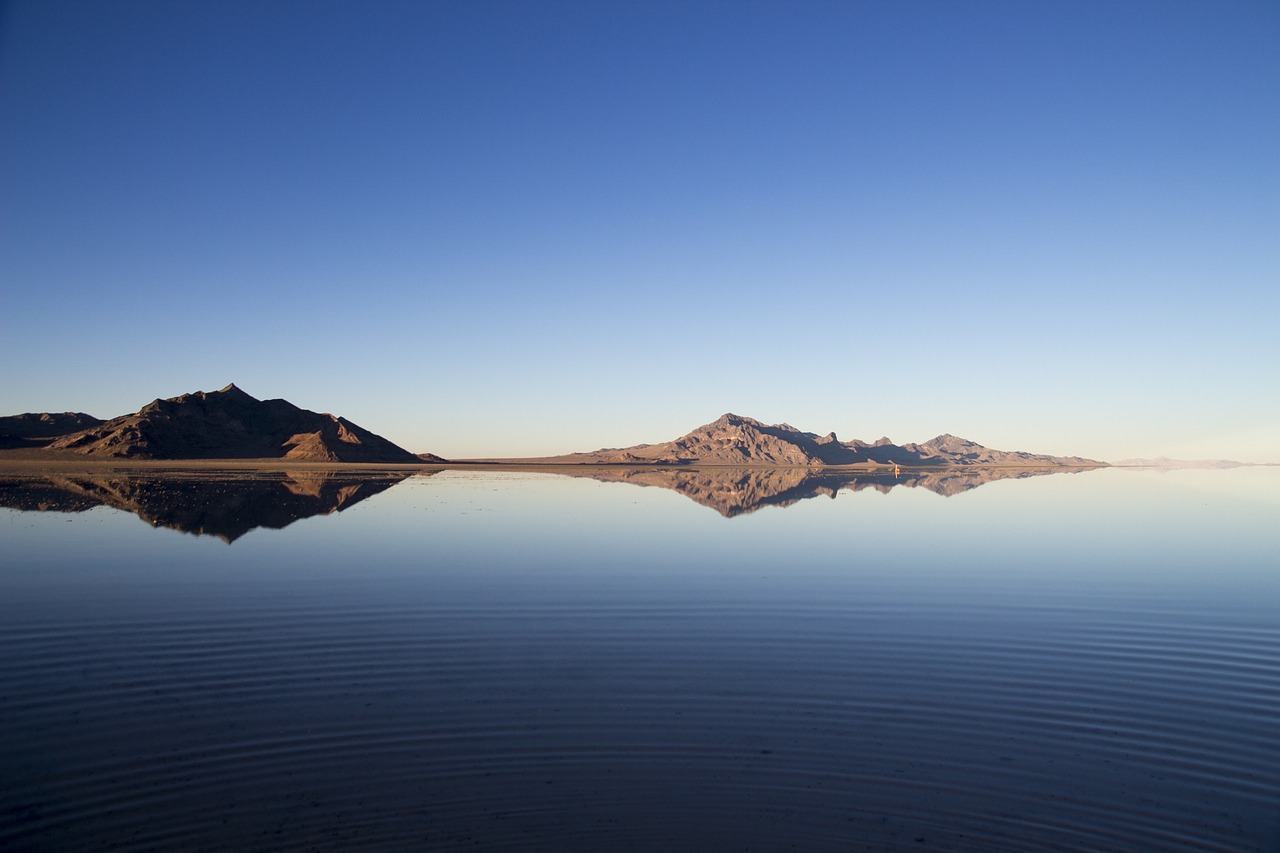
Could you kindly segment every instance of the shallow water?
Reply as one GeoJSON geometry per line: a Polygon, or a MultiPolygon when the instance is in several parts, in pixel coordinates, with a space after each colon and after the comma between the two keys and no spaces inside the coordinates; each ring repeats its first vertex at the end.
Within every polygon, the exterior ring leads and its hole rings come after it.
{"type": "Polygon", "coordinates": [[[973,484],[759,482],[737,475],[709,487],[608,482],[546,474],[459,472],[376,480],[294,480],[39,483],[35,499],[10,481],[0,519],[0,848],[27,849],[404,846],[548,849],[1280,850],[1280,469],[1227,471],[1097,471],[973,484]],[[276,508],[261,528],[252,513],[263,505],[276,508]]]}

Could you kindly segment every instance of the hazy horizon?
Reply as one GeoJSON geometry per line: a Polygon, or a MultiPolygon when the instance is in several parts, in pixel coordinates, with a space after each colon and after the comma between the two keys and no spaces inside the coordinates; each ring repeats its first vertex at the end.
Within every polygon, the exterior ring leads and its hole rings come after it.
{"type": "Polygon", "coordinates": [[[0,8],[0,414],[77,410],[110,419],[156,399],[236,384],[250,394],[345,417],[411,450],[449,457],[538,456],[670,440],[727,412],[848,438],[924,441],[947,431],[995,448],[1113,460],[1137,457],[1279,461],[1280,283],[1280,8],[1268,3],[736,3],[615,5],[586,3],[17,2],[0,8]]]}

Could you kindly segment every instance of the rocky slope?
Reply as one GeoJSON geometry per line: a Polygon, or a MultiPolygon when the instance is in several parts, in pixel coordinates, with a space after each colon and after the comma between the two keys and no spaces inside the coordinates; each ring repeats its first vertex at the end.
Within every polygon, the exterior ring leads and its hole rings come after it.
{"type": "Polygon", "coordinates": [[[345,419],[302,409],[282,399],[258,400],[231,384],[216,392],[197,392],[163,400],[157,399],[134,414],[122,416],[55,439],[48,444],[48,450],[67,451],[87,456],[139,459],[246,459],[279,458],[301,461],[415,464],[422,460],[389,441],[345,419]]]}
{"type": "Polygon", "coordinates": [[[1078,457],[1060,457],[1016,451],[997,451],[947,433],[923,443],[894,444],[886,437],[871,443],[858,440],[840,441],[833,432],[823,436],[802,431],[787,424],[768,425],[751,418],[728,414],[670,442],[544,458],[541,462],[564,464],[664,464],[816,466],[876,464],[918,467],[946,466],[1096,467],[1107,464],[1078,457]]]}
{"type": "Polygon", "coordinates": [[[12,416],[0,417],[0,448],[37,447],[45,446],[58,437],[100,425],[103,421],[86,413],[66,412],[64,413],[26,413],[12,416]]]}

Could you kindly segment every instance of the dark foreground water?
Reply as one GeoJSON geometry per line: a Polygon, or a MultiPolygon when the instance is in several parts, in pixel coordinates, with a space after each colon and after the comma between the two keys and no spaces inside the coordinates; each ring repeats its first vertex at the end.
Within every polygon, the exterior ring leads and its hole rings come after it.
{"type": "Polygon", "coordinates": [[[961,486],[720,482],[700,492],[554,476],[447,472],[399,481],[271,477],[239,482],[7,481],[0,527],[0,849],[13,850],[403,847],[570,850],[1280,850],[1280,470],[1158,473],[1110,470],[961,486]]]}

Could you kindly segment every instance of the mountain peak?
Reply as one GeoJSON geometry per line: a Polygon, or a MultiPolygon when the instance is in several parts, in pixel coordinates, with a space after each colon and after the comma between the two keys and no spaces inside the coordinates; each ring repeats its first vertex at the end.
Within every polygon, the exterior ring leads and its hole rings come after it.
{"type": "Polygon", "coordinates": [[[976,443],[970,440],[959,437],[949,433],[944,433],[924,443],[928,446],[941,448],[946,447],[982,447],[976,443]]]}
{"type": "Polygon", "coordinates": [[[258,400],[232,384],[216,392],[199,391],[152,402],[134,414],[122,416],[97,426],[64,436],[49,444],[51,449],[69,450],[83,455],[156,459],[285,458],[304,461],[349,462],[418,463],[418,458],[391,442],[348,421],[297,407],[284,400],[258,400]]]}

